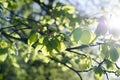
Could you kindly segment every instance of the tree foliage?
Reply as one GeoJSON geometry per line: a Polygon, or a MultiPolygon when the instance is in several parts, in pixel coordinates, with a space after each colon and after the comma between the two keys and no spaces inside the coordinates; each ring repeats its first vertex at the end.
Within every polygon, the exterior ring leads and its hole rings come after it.
{"type": "Polygon", "coordinates": [[[106,33],[100,35],[96,32],[91,31],[88,25],[93,24],[91,23],[95,20],[88,17],[80,16],[80,14],[76,13],[75,9],[72,5],[64,4],[59,2],[55,2],[55,0],[47,0],[49,1],[41,0],[1,0],[0,3],[0,80],[27,80],[25,79],[32,80],[65,80],[66,78],[69,80],[82,80],[85,75],[81,74],[87,72],[87,73],[92,72],[94,75],[94,79],[98,80],[102,80],[104,74],[108,80],[109,80],[109,73],[112,73],[119,77],[120,73],[120,69],[116,62],[118,61],[119,57],[120,47],[119,40],[111,34],[109,34],[113,37],[109,39],[105,38],[106,34],[106,33]]]}

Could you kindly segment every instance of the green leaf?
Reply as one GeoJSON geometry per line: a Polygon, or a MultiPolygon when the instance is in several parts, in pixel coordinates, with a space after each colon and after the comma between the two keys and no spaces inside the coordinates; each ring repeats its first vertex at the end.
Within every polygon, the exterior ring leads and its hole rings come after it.
{"type": "Polygon", "coordinates": [[[28,38],[28,45],[32,45],[38,40],[39,34],[36,32],[32,32],[28,38]]]}
{"type": "Polygon", "coordinates": [[[68,13],[72,14],[74,11],[74,7],[69,5],[65,5],[63,8],[68,11],[68,13]]]}
{"type": "Polygon", "coordinates": [[[78,64],[80,61],[79,57],[78,59],[75,59],[75,63],[78,64]]]}
{"type": "Polygon", "coordinates": [[[89,43],[91,39],[91,35],[90,31],[86,30],[83,30],[82,33],[80,40],[81,42],[85,44],[89,44],[89,43]]]}
{"type": "Polygon", "coordinates": [[[95,74],[99,74],[99,76],[102,76],[103,72],[102,67],[100,66],[96,67],[94,67],[94,70],[95,74]]]}
{"type": "Polygon", "coordinates": [[[81,39],[80,38],[82,33],[82,29],[80,28],[76,28],[72,33],[73,37],[76,43],[77,42],[81,39]]]}
{"type": "Polygon", "coordinates": [[[7,54],[2,54],[4,55],[0,55],[0,62],[4,62],[6,60],[7,56],[7,54]]]}
{"type": "Polygon", "coordinates": [[[114,67],[112,62],[110,60],[106,59],[105,60],[105,64],[108,69],[113,69],[113,67],[114,67]]]}
{"type": "Polygon", "coordinates": [[[70,59],[68,56],[64,56],[66,57],[62,57],[64,58],[61,60],[63,64],[64,64],[70,61],[71,57],[70,59]]]}
{"type": "Polygon", "coordinates": [[[103,77],[104,72],[101,67],[102,66],[97,66],[99,67],[94,67],[94,78],[97,80],[102,80],[102,75],[103,77]]]}
{"type": "Polygon", "coordinates": [[[80,57],[79,65],[81,66],[79,66],[81,70],[89,69],[91,66],[91,57],[80,57]]]}
{"type": "Polygon", "coordinates": [[[0,80],[3,80],[3,75],[4,74],[0,73],[0,80]]]}
{"type": "Polygon", "coordinates": [[[8,52],[8,48],[3,48],[5,49],[0,49],[0,55],[6,54],[8,52]]]}
{"type": "Polygon", "coordinates": [[[45,37],[43,41],[43,44],[46,46],[47,50],[47,51],[51,52],[53,49],[57,51],[58,53],[61,48],[61,45],[59,40],[56,38],[48,39],[50,38],[45,37]]]}
{"type": "Polygon", "coordinates": [[[108,47],[109,46],[103,45],[101,47],[102,51],[101,49],[101,55],[103,59],[106,58],[106,60],[109,56],[108,47]]]}
{"type": "Polygon", "coordinates": [[[119,77],[120,75],[120,69],[119,69],[115,71],[115,75],[119,77]]]}
{"type": "Polygon", "coordinates": [[[55,39],[51,39],[48,44],[50,46],[50,50],[51,48],[56,50],[58,53],[60,49],[60,42],[56,37],[55,39]]]}
{"type": "Polygon", "coordinates": [[[118,60],[119,56],[119,55],[116,49],[115,48],[111,48],[109,52],[110,53],[110,57],[111,61],[116,62],[118,60]]]}
{"type": "Polygon", "coordinates": [[[50,43],[51,41],[51,45],[53,48],[57,48],[59,44],[59,41],[56,37],[55,39],[51,39],[50,43]]]}
{"type": "Polygon", "coordinates": [[[6,41],[2,40],[0,42],[0,48],[3,48],[1,49],[6,48],[8,47],[8,43],[6,41]]]}
{"type": "Polygon", "coordinates": [[[43,44],[46,46],[47,50],[47,51],[51,52],[53,49],[52,45],[51,47],[52,44],[49,39],[48,37],[45,37],[43,41],[43,44]]]}
{"type": "Polygon", "coordinates": [[[45,37],[43,41],[43,44],[46,45],[47,45],[49,41],[48,38],[49,37],[45,37]]]}

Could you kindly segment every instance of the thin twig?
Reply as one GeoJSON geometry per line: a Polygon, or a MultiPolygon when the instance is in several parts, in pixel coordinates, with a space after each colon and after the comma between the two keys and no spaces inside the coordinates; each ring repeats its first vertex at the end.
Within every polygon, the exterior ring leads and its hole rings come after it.
{"type": "Polygon", "coordinates": [[[4,37],[9,38],[16,40],[21,41],[25,43],[27,43],[27,39],[25,38],[20,38],[14,37],[10,35],[3,31],[1,32],[3,33],[1,33],[4,37]]]}
{"type": "Polygon", "coordinates": [[[5,29],[13,28],[19,25],[17,24],[18,25],[9,26],[0,28],[0,32],[4,30],[5,29]]]}
{"type": "Polygon", "coordinates": [[[104,70],[104,72],[113,73],[117,73],[114,71],[104,70]]]}
{"type": "Polygon", "coordinates": [[[88,72],[94,69],[92,68],[91,68],[87,70],[77,71],[78,72],[88,72]]]}
{"type": "Polygon", "coordinates": [[[120,69],[120,67],[115,63],[116,68],[120,69]]]}
{"type": "Polygon", "coordinates": [[[76,54],[77,54],[81,56],[83,56],[87,57],[87,55],[85,55],[85,54],[74,51],[68,51],[76,54]]]}
{"type": "Polygon", "coordinates": [[[81,80],[83,80],[81,75],[80,75],[79,71],[78,71],[71,67],[66,64],[63,64],[71,70],[77,73],[77,74],[81,80]]]}
{"type": "Polygon", "coordinates": [[[107,80],[110,80],[108,75],[106,71],[105,73],[107,78],[107,80]]]}
{"type": "Polygon", "coordinates": [[[104,43],[96,43],[96,44],[84,45],[84,44],[79,46],[68,48],[65,50],[68,51],[76,49],[81,49],[81,50],[85,48],[90,47],[98,46],[104,43]]]}

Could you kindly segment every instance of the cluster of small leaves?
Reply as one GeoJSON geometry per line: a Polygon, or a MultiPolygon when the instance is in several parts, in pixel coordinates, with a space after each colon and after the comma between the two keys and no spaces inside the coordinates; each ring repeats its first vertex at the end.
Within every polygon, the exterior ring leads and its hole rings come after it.
{"type": "MultiPolygon", "coordinates": [[[[72,15],[74,12],[73,6],[63,5],[60,3],[54,3],[52,0],[48,3],[53,3],[50,5],[45,3],[40,1],[41,0],[36,0],[32,1],[32,0],[27,1],[25,0],[18,1],[10,0],[6,1],[2,0],[0,5],[1,14],[0,17],[1,24],[0,29],[0,67],[1,65],[0,69],[0,79],[15,79],[19,80],[28,79],[29,76],[29,80],[34,79],[38,80],[43,79],[41,80],[50,79],[55,80],[60,79],[64,79],[68,78],[68,76],[74,74],[69,70],[67,69],[63,66],[57,63],[58,62],[54,63],[49,57],[55,56],[60,59],[62,63],[66,64],[70,59],[68,56],[62,57],[61,51],[65,50],[68,40],[69,39],[64,36],[67,36],[66,33],[61,31],[66,27],[63,25],[68,24],[69,19],[74,17],[72,15]],[[36,5],[39,5],[42,11],[40,12],[35,11],[36,5]],[[49,6],[54,5],[52,4],[56,5],[52,8],[47,7],[49,6]],[[61,12],[60,14],[61,10],[57,10],[60,6],[62,10],[62,14],[61,12]],[[39,15],[39,20],[36,20],[36,16],[38,17],[39,15]],[[33,11],[31,5],[35,7],[34,9],[33,11]],[[67,71],[71,72],[67,75],[66,73],[67,71]],[[65,74],[64,77],[61,73],[65,74]],[[64,18],[64,23],[62,22],[63,20],[64,18]],[[65,16],[65,15],[69,15],[70,16],[65,16]],[[10,75],[13,74],[13,76],[10,75]],[[63,27],[58,27],[61,26],[63,27]],[[45,70],[47,71],[42,71],[45,70]]],[[[71,79],[72,80],[72,76],[69,80],[71,79]]],[[[69,25],[66,26],[69,27],[69,25]]],[[[77,76],[76,79],[78,79],[77,76]]]]}
{"type": "MultiPolygon", "coordinates": [[[[73,52],[78,54],[80,51],[82,55],[83,54],[84,54],[87,56],[88,55],[92,58],[93,56],[93,60],[91,61],[97,62],[95,63],[99,65],[98,66],[94,65],[96,66],[93,66],[94,74],[95,79],[97,80],[101,80],[104,73],[105,74],[106,74],[108,80],[109,80],[109,78],[107,72],[110,73],[115,73],[115,75],[119,76],[119,69],[118,65],[117,67],[115,66],[117,61],[118,61],[119,57],[119,46],[120,48],[119,42],[114,36],[110,36],[112,37],[108,39],[106,38],[105,37],[105,31],[104,34],[100,35],[96,34],[98,33],[93,33],[89,30],[84,27],[84,28],[79,27],[79,28],[74,29],[72,33],[71,34],[71,40],[74,42],[76,42],[80,44],[81,46],[74,47],[68,48],[67,47],[67,51],[72,52],[74,51],[72,50],[80,50],[76,52],[73,52]],[[95,46],[96,46],[96,48],[91,48],[95,46]],[[103,60],[101,63],[100,60],[103,60]],[[85,53],[89,53],[90,54],[87,54],[85,53]],[[96,51],[98,52],[93,52],[96,51]],[[95,61],[94,59],[95,57],[95,61]],[[98,62],[97,60],[98,58],[98,62]],[[117,68],[117,72],[116,70],[117,68]],[[112,71],[109,71],[110,70],[112,71]]],[[[88,65],[86,64],[88,63],[84,64],[84,65],[88,65]]],[[[109,35],[111,35],[110,33],[109,35]]]]}
{"type": "Polygon", "coordinates": [[[34,79],[39,80],[58,80],[62,79],[62,80],[66,79],[73,80],[73,79],[75,75],[76,80],[82,79],[81,75],[79,75],[83,72],[88,72],[92,70],[94,73],[94,78],[97,80],[101,80],[102,76],[106,74],[106,75],[109,80],[107,73],[113,73],[118,76],[120,75],[119,67],[116,64],[119,58],[119,44],[116,40],[112,39],[106,39],[102,36],[102,40],[98,38],[102,35],[97,36],[96,37],[97,34],[92,32],[88,27],[84,26],[84,24],[88,24],[85,19],[76,13],[74,7],[72,6],[63,4],[59,2],[55,2],[54,0],[48,0],[48,4],[43,0],[6,0],[8,1],[1,0],[0,3],[0,38],[0,65],[3,67],[0,67],[0,79],[25,80],[25,79],[32,80],[34,79]],[[76,77],[75,74],[70,71],[70,70],[74,71],[79,77],[76,77]],[[13,77],[10,75],[13,74],[13,77]],[[70,75],[71,77],[68,76],[70,75]]]}

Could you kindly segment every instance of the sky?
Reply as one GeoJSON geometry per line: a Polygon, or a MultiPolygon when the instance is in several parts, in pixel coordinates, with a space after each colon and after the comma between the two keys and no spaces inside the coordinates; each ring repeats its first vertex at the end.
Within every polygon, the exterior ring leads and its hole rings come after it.
{"type": "Polygon", "coordinates": [[[77,11],[81,14],[79,15],[86,16],[98,16],[102,14],[103,14],[103,12],[100,10],[104,8],[105,12],[104,12],[105,15],[107,13],[108,15],[108,13],[111,14],[111,12],[113,9],[113,7],[119,7],[120,8],[119,4],[119,0],[57,0],[64,3],[68,3],[69,5],[69,3],[75,6],[76,7],[76,11],[77,11]]]}

